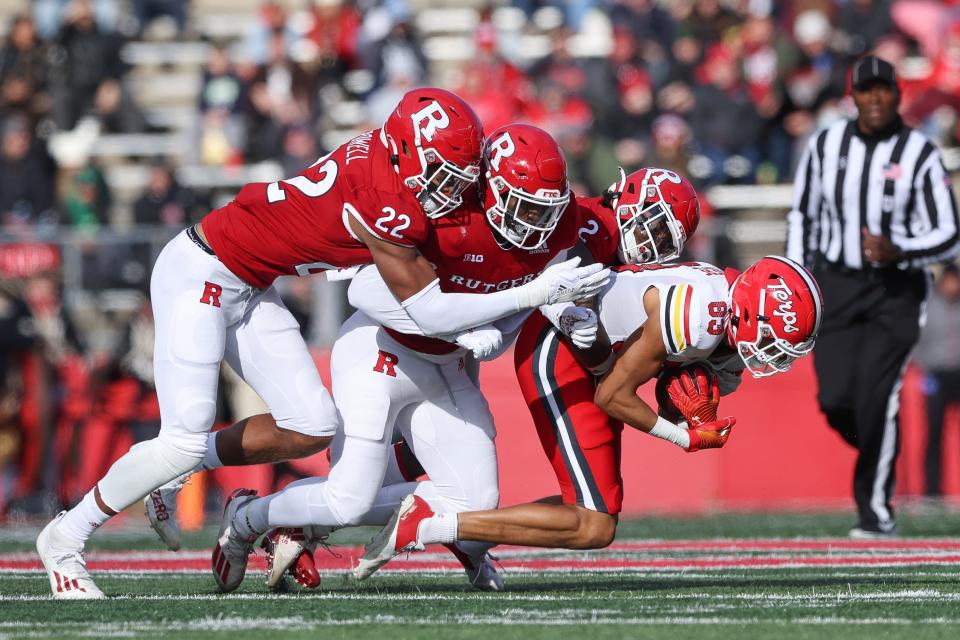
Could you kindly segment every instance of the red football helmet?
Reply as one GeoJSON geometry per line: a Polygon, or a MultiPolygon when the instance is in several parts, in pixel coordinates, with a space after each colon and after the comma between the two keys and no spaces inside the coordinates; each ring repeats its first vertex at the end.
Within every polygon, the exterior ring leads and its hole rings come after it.
{"type": "Polygon", "coordinates": [[[570,200],[565,158],[556,141],[545,131],[533,126],[521,124],[512,124],[500,128],[488,137],[483,151],[486,174],[486,183],[483,200],[488,220],[504,239],[516,247],[531,250],[540,247],[555,229],[570,200]]]}
{"type": "Polygon", "coordinates": [[[462,193],[479,178],[483,139],[482,124],[470,106],[452,92],[435,88],[421,88],[407,92],[383,125],[382,132],[383,141],[388,147],[395,170],[408,188],[413,191],[428,217],[437,218],[457,208],[462,202],[462,193]]]}
{"type": "Polygon", "coordinates": [[[661,263],[678,258],[686,241],[695,231],[699,223],[700,211],[699,199],[693,187],[687,179],[672,171],[651,167],[637,170],[628,176],[620,169],[621,179],[607,190],[605,198],[616,214],[620,233],[619,258],[625,264],[661,263]]]}
{"type": "Polygon", "coordinates": [[[743,272],[734,282],[730,289],[731,318],[727,330],[727,341],[736,348],[746,367],[756,379],[788,370],[795,360],[811,352],[820,326],[823,313],[822,294],[813,276],[801,265],[789,259],[777,256],[766,256],[743,272]]]}

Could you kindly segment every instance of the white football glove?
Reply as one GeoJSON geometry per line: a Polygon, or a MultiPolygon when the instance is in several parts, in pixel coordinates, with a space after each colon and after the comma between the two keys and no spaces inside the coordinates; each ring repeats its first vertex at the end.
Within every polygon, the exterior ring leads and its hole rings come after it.
{"type": "Polygon", "coordinates": [[[471,351],[476,359],[481,361],[486,360],[500,351],[503,337],[501,332],[495,327],[489,324],[485,324],[480,327],[462,333],[457,336],[455,341],[460,346],[471,351]]]}
{"type": "Polygon", "coordinates": [[[598,331],[598,317],[592,309],[575,306],[569,306],[564,309],[559,316],[557,326],[560,331],[569,338],[578,349],[587,349],[595,342],[598,331]]]}
{"type": "Polygon", "coordinates": [[[543,305],[587,299],[595,296],[608,281],[610,271],[597,263],[578,268],[580,258],[576,257],[549,267],[533,281],[515,289],[521,309],[538,307],[543,305]]]}

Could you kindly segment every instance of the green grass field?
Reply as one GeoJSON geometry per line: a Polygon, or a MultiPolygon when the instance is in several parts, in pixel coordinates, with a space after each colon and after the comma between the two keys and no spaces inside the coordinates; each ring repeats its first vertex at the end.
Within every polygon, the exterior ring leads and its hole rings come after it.
{"type": "MultiPolygon", "coordinates": [[[[390,572],[358,584],[346,578],[347,558],[330,561],[341,568],[324,571],[324,582],[317,591],[266,592],[260,572],[252,570],[240,591],[229,595],[216,594],[211,577],[202,569],[213,531],[190,535],[187,546],[201,552],[155,553],[157,545],[135,521],[100,533],[89,560],[117,564],[117,568],[93,572],[110,600],[88,603],[51,601],[45,574],[25,566],[36,530],[24,527],[0,530],[5,552],[0,554],[0,638],[89,638],[93,637],[212,638],[468,638],[525,639],[586,636],[592,639],[636,637],[651,638],[960,638],[960,512],[934,508],[901,516],[902,538],[896,543],[853,544],[840,537],[850,525],[849,514],[718,515],[704,518],[653,518],[623,523],[617,542],[609,550],[578,553],[510,548],[499,551],[508,590],[497,595],[470,591],[460,571],[436,565],[447,561],[441,553],[413,554],[390,572]],[[150,562],[173,558],[198,566],[146,573],[121,567],[126,557],[150,562]],[[143,549],[143,556],[125,551],[143,549]]],[[[340,532],[346,556],[368,532],[340,532]]]]}

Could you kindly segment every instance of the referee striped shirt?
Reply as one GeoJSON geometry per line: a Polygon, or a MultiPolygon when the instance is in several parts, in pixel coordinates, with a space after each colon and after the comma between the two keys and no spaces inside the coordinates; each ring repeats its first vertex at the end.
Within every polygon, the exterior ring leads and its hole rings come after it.
{"type": "Polygon", "coordinates": [[[960,224],[949,175],[945,170],[939,150],[924,135],[902,124],[879,136],[862,136],[853,122],[845,119],[812,136],[805,149],[796,173],[793,205],[788,217],[787,256],[811,268],[832,264],[854,269],[864,269],[861,242],[861,228],[867,228],[871,234],[887,236],[902,252],[902,259],[896,266],[901,269],[918,269],[930,264],[950,259],[957,255],[960,224]]]}

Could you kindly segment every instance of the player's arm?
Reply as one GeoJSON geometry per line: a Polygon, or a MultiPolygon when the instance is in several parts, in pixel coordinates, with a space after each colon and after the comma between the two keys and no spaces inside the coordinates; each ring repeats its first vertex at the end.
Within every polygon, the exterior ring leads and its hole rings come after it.
{"type": "Polygon", "coordinates": [[[736,422],[732,417],[698,425],[691,429],[685,429],[661,417],[636,394],[640,386],[657,376],[667,355],[660,325],[660,294],[653,287],[644,294],[644,306],[649,318],[626,342],[609,373],[599,384],[595,396],[595,403],[610,416],[642,431],[674,443],[687,451],[696,451],[702,448],[717,448],[726,443],[730,427],[736,422]]]}
{"type": "Polygon", "coordinates": [[[657,413],[636,394],[641,385],[656,377],[667,355],[659,327],[659,292],[652,287],[644,294],[644,305],[648,315],[646,322],[629,337],[609,372],[598,385],[595,396],[595,403],[610,416],[642,431],[649,433],[657,423],[657,413]]]}
{"type": "Polygon", "coordinates": [[[558,305],[548,305],[541,307],[540,311],[559,331],[563,339],[571,348],[571,352],[579,363],[594,375],[599,376],[606,374],[612,366],[616,356],[608,336],[599,318],[598,299],[595,297],[588,300],[558,305]]]}
{"type": "Polygon", "coordinates": [[[437,336],[456,333],[486,324],[509,315],[545,304],[589,297],[595,294],[606,282],[609,273],[600,265],[577,266],[580,261],[569,261],[551,267],[531,282],[515,288],[484,294],[446,293],[441,291],[438,278],[429,262],[412,247],[388,242],[372,235],[357,218],[350,216],[351,230],[369,249],[380,274],[391,291],[426,336],[437,336]]]}

